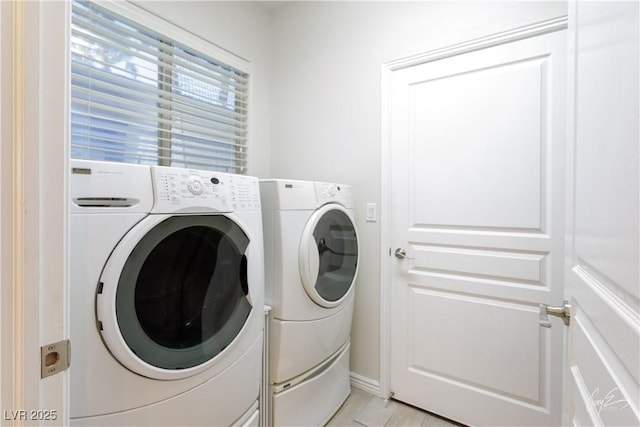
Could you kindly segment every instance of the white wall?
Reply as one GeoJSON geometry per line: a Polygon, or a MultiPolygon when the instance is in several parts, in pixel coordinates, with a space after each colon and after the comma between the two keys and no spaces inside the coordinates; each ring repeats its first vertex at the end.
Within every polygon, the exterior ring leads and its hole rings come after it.
{"type": "Polygon", "coordinates": [[[273,11],[272,163],[272,176],[298,179],[321,180],[354,184],[357,224],[360,232],[362,254],[358,281],[352,341],[352,371],[375,382],[379,381],[380,263],[380,220],[376,223],[365,222],[365,203],[370,202],[381,203],[381,65],[386,62],[567,14],[566,2],[319,2],[291,2],[273,11]]]}
{"type": "Polygon", "coordinates": [[[213,44],[250,62],[251,66],[250,89],[249,99],[250,105],[249,140],[249,159],[248,174],[256,176],[268,176],[270,172],[271,148],[270,144],[271,54],[271,29],[269,11],[256,2],[232,1],[153,1],[143,0],[135,2],[138,6],[200,37],[213,44]]]}

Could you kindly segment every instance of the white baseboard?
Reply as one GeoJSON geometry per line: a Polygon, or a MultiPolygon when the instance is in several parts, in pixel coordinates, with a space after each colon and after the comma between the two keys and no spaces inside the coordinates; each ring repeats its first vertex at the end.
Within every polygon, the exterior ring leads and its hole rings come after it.
{"type": "Polygon", "coordinates": [[[379,382],[363,376],[353,372],[350,372],[350,381],[352,386],[367,392],[376,396],[381,397],[381,387],[379,382]]]}

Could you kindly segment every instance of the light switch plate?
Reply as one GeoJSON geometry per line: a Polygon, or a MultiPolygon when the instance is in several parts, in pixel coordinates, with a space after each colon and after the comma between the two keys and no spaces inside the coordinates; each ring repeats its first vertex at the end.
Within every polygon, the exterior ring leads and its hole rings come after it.
{"type": "Polygon", "coordinates": [[[377,208],[376,203],[367,203],[366,206],[366,221],[369,222],[375,222],[377,219],[377,208]]]}

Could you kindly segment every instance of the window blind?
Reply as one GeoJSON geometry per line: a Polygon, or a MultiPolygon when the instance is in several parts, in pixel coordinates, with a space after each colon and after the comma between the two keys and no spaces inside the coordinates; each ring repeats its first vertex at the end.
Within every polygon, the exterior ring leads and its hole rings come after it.
{"type": "Polygon", "coordinates": [[[72,4],[71,47],[71,155],[75,158],[205,169],[244,174],[247,162],[247,103],[248,73],[227,65],[155,31],[130,20],[92,2],[74,0],[72,4]]]}

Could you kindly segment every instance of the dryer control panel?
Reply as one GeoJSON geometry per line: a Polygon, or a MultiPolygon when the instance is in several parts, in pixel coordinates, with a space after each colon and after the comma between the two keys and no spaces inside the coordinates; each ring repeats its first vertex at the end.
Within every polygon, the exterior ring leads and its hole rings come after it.
{"type": "Polygon", "coordinates": [[[315,182],[316,196],[319,206],[331,202],[340,204],[347,208],[352,208],[353,204],[352,187],[349,185],[337,184],[333,183],[315,182]]]}
{"type": "Polygon", "coordinates": [[[155,201],[153,211],[155,213],[172,213],[177,211],[192,212],[212,211],[221,212],[229,212],[241,210],[260,210],[260,196],[258,179],[254,177],[201,170],[153,166],[152,171],[155,201]]]}

